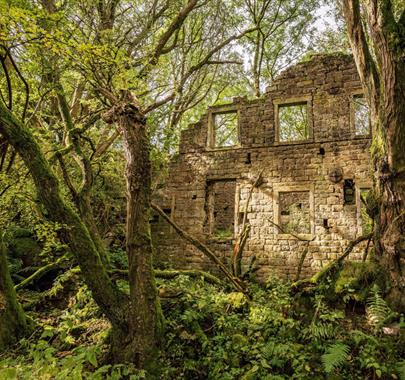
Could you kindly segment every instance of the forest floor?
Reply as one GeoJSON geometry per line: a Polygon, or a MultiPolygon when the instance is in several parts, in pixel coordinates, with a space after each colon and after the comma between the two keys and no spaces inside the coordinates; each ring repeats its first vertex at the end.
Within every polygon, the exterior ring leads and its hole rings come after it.
{"type": "MultiPolygon", "coordinates": [[[[201,279],[180,276],[172,280],[158,280],[162,307],[166,323],[164,341],[158,365],[161,379],[240,379],[244,380],[323,379],[405,379],[405,338],[403,317],[392,311],[384,301],[377,286],[370,288],[366,298],[360,300],[358,288],[347,284],[337,293],[336,283],[328,283],[309,292],[292,292],[291,284],[274,278],[261,285],[251,282],[250,289],[252,300],[223,286],[212,285],[201,279]]],[[[20,293],[21,302],[37,325],[31,336],[21,341],[7,352],[0,355],[0,379],[147,379],[151,377],[143,371],[138,371],[129,365],[111,365],[106,361],[109,325],[93,301],[90,292],[81,282],[76,271],[67,271],[56,278],[51,287],[45,291],[29,290],[20,293]]],[[[126,281],[119,281],[123,290],[128,288],[126,281]]]]}

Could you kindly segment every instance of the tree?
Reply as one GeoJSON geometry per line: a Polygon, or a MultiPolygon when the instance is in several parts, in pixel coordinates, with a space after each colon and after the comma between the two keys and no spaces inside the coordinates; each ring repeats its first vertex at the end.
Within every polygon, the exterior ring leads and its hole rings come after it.
{"type": "Polygon", "coordinates": [[[242,11],[250,19],[256,30],[247,37],[244,46],[246,46],[252,58],[248,73],[250,77],[249,84],[253,91],[255,96],[260,97],[266,84],[268,85],[283,68],[291,65],[291,61],[296,60],[306,49],[306,43],[305,38],[311,35],[311,27],[314,20],[314,11],[319,5],[319,0],[306,1],[305,4],[299,0],[244,0],[242,11]]]}
{"type": "Polygon", "coordinates": [[[21,305],[18,303],[14,286],[9,273],[6,251],[4,243],[1,240],[0,245],[0,350],[3,349],[25,335],[29,330],[29,325],[21,305]]]}
{"type": "Polygon", "coordinates": [[[366,96],[370,106],[370,118],[373,137],[372,152],[375,175],[375,195],[377,204],[373,215],[375,223],[374,242],[378,259],[391,276],[392,288],[389,297],[393,303],[405,311],[405,164],[405,7],[403,2],[394,3],[390,0],[343,0],[343,9],[350,42],[356,64],[366,96]]]}
{"type": "MultiPolygon", "coordinates": [[[[191,13],[210,2],[191,0],[187,2],[155,1],[151,4],[130,4],[124,1],[99,1],[96,6],[77,4],[62,4],[59,9],[54,0],[42,0],[42,8],[27,4],[6,6],[0,24],[3,28],[0,38],[2,68],[6,79],[2,83],[5,92],[0,103],[0,133],[18,154],[29,171],[36,188],[38,200],[47,219],[60,224],[60,239],[69,247],[96,302],[111,323],[111,358],[113,362],[132,362],[139,368],[149,368],[158,352],[161,330],[161,315],[152,269],[152,249],[149,226],[149,214],[151,187],[150,139],[145,114],[174,100],[185,89],[196,74],[208,65],[220,65],[227,62],[218,59],[223,48],[248,33],[249,29],[229,36],[222,36],[216,43],[201,50],[200,54],[163,96],[142,95],[146,87],[155,85],[156,73],[160,70],[159,61],[179,48],[179,36],[186,39],[186,34],[180,35],[180,30],[191,13]],[[119,134],[114,132],[95,149],[87,134],[97,121],[105,128],[117,126],[123,138],[126,161],[127,199],[126,247],[129,264],[130,295],[119,290],[108,274],[103,245],[93,219],[90,198],[94,178],[92,158],[97,157],[119,134]],[[43,128],[44,124],[53,153],[49,160],[44,153],[43,141],[37,134],[36,127],[43,128]],[[79,186],[71,180],[72,162],[78,165],[72,173],[81,173],[82,180],[79,186]],[[47,89],[35,102],[30,98],[33,83],[39,90],[47,89]],[[34,72],[29,71],[31,62],[35,63],[34,72]],[[131,19],[128,15],[137,15],[147,16],[131,19]],[[131,93],[137,94],[144,104],[139,102],[131,93]],[[80,79],[72,86],[72,77],[80,79]],[[54,167],[57,159],[61,168],[54,167]],[[68,102],[70,89],[72,102],[68,102]],[[59,172],[64,186],[58,179],[59,172]],[[83,60],[75,59],[79,54],[83,60]],[[70,198],[65,195],[68,189],[70,198]]],[[[199,92],[195,90],[189,101],[198,98],[199,92]]]]}

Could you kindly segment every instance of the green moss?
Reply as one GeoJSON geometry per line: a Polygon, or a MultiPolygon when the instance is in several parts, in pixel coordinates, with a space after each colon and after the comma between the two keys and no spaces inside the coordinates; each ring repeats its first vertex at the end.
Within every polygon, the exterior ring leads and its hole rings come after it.
{"type": "Polygon", "coordinates": [[[311,278],[310,282],[316,284],[318,284],[323,281],[328,277],[333,278],[339,271],[341,267],[341,265],[334,261],[324,267],[311,278]]]}
{"type": "Polygon", "coordinates": [[[345,262],[336,279],[334,289],[337,294],[345,294],[358,301],[365,301],[369,294],[370,289],[376,284],[382,289],[386,288],[387,283],[387,279],[384,273],[376,262],[369,261],[367,262],[357,262],[350,261],[345,262]]]}
{"type": "Polygon", "coordinates": [[[29,325],[24,312],[17,300],[16,293],[9,273],[5,247],[2,241],[0,243],[0,351],[9,345],[15,343],[20,338],[24,336],[29,329],[29,325]]]}

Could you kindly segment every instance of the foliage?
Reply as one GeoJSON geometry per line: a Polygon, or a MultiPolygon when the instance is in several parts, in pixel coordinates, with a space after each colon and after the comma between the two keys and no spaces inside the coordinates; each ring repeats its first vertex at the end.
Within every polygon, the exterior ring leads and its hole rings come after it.
{"type": "MultiPolygon", "coordinates": [[[[309,305],[302,310],[290,295],[290,284],[271,276],[265,286],[251,285],[252,301],[248,300],[242,293],[232,292],[183,275],[171,280],[159,280],[158,284],[161,288],[174,290],[175,298],[162,298],[162,306],[166,320],[166,332],[160,360],[161,379],[313,379],[326,379],[333,375],[343,379],[385,378],[400,379],[405,354],[403,338],[386,336],[366,323],[371,312],[380,315],[381,303],[378,290],[373,290],[373,298],[367,304],[370,311],[353,319],[341,309],[329,305],[322,293],[311,297],[309,305]]],[[[13,379],[45,378],[66,379],[103,379],[148,378],[148,374],[134,370],[131,366],[112,366],[105,363],[109,325],[95,305],[90,293],[84,285],[80,285],[76,293],[70,297],[68,307],[63,310],[54,309],[41,316],[41,330],[29,340],[21,341],[14,351],[0,357],[0,378],[13,379]]],[[[61,292],[61,286],[71,274],[67,274],[56,282],[54,292],[61,292]]],[[[120,286],[128,291],[128,284],[122,281],[120,286]]]]}
{"type": "Polygon", "coordinates": [[[380,291],[379,286],[375,284],[372,289],[372,293],[367,301],[367,317],[368,321],[372,326],[378,330],[385,324],[396,316],[396,313],[391,310],[387,303],[383,298],[380,291]]]}
{"type": "Polygon", "coordinates": [[[337,367],[341,366],[347,359],[349,355],[349,350],[350,350],[348,345],[340,342],[336,342],[328,347],[325,353],[322,357],[322,360],[326,373],[330,373],[337,367]]]}
{"type": "Polygon", "coordinates": [[[364,262],[360,262],[348,261],[344,262],[342,268],[338,273],[334,285],[334,292],[342,296],[345,301],[353,300],[358,301],[366,301],[370,296],[374,285],[382,289],[386,287],[387,278],[378,264],[371,260],[364,262]]]}

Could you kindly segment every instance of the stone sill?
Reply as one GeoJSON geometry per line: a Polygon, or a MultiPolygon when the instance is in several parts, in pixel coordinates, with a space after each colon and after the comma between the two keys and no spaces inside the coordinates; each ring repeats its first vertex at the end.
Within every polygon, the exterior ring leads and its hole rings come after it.
{"type": "MultiPolygon", "coordinates": [[[[300,241],[299,239],[295,237],[290,234],[286,234],[280,233],[275,235],[278,240],[295,240],[300,241]]],[[[314,235],[312,234],[296,234],[299,238],[307,240],[312,240],[314,237],[314,235]]]]}
{"type": "Polygon", "coordinates": [[[208,152],[213,152],[230,151],[240,149],[243,147],[240,145],[233,145],[235,146],[223,147],[207,147],[206,150],[208,152]]]}
{"type": "Polygon", "coordinates": [[[275,141],[273,145],[274,146],[282,146],[289,145],[304,144],[313,143],[315,142],[313,138],[308,138],[310,139],[303,140],[285,141],[275,141]]]}

